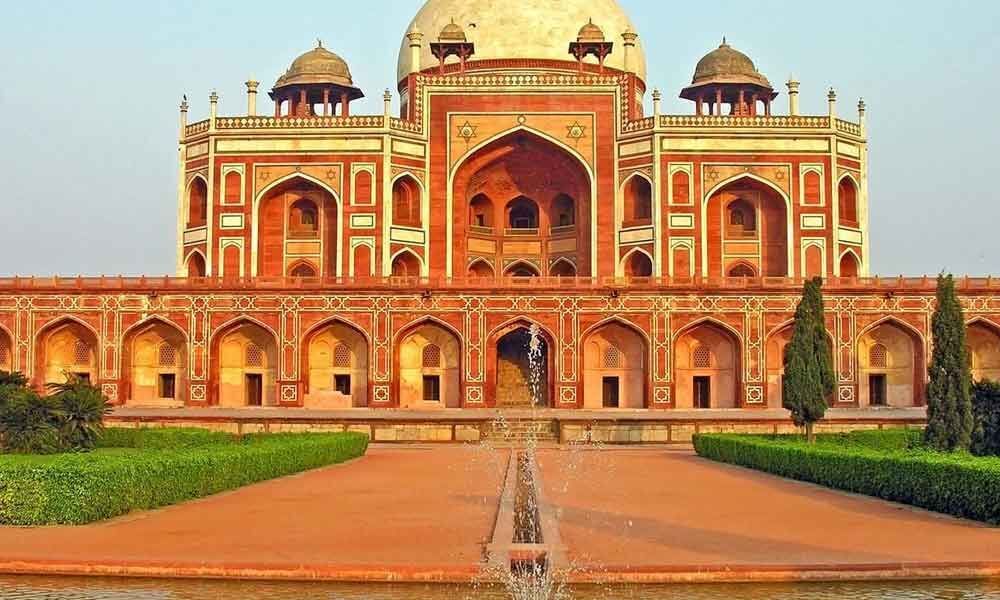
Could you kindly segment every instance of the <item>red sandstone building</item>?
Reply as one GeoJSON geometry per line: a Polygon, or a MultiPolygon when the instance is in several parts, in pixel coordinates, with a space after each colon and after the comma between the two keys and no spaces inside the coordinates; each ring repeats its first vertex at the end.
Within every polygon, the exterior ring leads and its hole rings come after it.
{"type": "MultiPolygon", "coordinates": [[[[258,114],[258,82],[247,82],[246,114],[223,117],[213,92],[207,119],[188,124],[188,103],[181,104],[176,278],[0,280],[0,368],[24,371],[39,385],[75,373],[91,378],[117,403],[136,406],[178,406],[451,409],[520,405],[528,403],[525,342],[528,328],[537,325],[546,344],[541,403],[554,408],[751,408],[780,406],[782,359],[802,278],[818,275],[827,279],[827,320],[839,381],[834,407],[920,406],[923,402],[934,282],[869,277],[867,158],[864,103],[858,103],[857,122],[840,118],[833,89],[827,115],[799,115],[797,82],[787,82],[787,114],[779,114],[778,93],[749,58],[724,42],[701,59],[680,96],[692,102],[689,115],[661,115],[659,91],[648,92],[642,41],[615,0],[498,3],[485,0],[429,0],[403,35],[397,78],[398,115],[386,90],[383,114],[353,115],[350,104],[366,93],[353,80],[346,61],[321,45],[297,58],[269,92],[274,111],[258,114]],[[643,113],[647,93],[652,95],[652,114],[643,113]]],[[[989,280],[962,280],[960,285],[968,316],[975,375],[1000,376],[1000,300],[989,280]]]]}

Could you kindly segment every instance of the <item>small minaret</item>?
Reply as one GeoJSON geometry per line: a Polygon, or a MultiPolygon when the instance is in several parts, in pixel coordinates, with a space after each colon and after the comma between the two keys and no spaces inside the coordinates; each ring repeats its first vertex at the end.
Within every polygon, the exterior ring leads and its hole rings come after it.
{"type": "Polygon", "coordinates": [[[635,73],[635,65],[632,64],[635,59],[635,57],[638,34],[629,29],[622,34],[623,42],[623,59],[625,72],[635,73]]]}
{"type": "Polygon", "coordinates": [[[406,35],[409,43],[410,57],[410,73],[418,73],[421,69],[421,53],[423,33],[414,25],[406,35]]]}
{"type": "Polygon", "coordinates": [[[831,87],[828,92],[827,99],[828,97],[828,110],[831,127],[836,117],[836,104],[837,96],[835,91],[833,87],[831,87]]]}
{"type": "Polygon", "coordinates": [[[384,116],[386,120],[386,126],[388,126],[388,120],[391,114],[391,103],[392,95],[389,89],[385,89],[383,94],[384,110],[384,116]]]}
{"type": "Polygon", "coordinates": [[[209,126],[210,130],[214,130],[216,122],[219,96],[214,89],[209,96],[210,106],[210,115],[209,126]]]}
{"type": "Polygon", "coordinates": [[[799,91],[800,81],[795,80],[794,76],[790,76],[789,80],[786,83],[789,99],[789,116],[799,116],[799,91]]]}
{"type": "Polygon", "coordinates": [[[189,105],[185,94],[179,106],[180,116],[179,115],[180,127],[180,139],[184,139],[186,135],[187,118],[189,107],[189,105]]]}
{"type": "Polygon", "coordinates": [[[654,117],[658,119],[661,114],[661,105],[662,95],[659,89],[654,89],[652,93],[653,111],[654,117]]]}
{"type": "Polygon", "coordinates": [[[257,90],[260,83],[252,78],[245,82],[247,90],[247,112],[248,116],[256,116],[257,110],[257,90]]]}
{"type": "Polygon", "coordinates": [[[863,98],[859,100],[857,108],[858,112],[859,124],[861,132],[862,137],[864,137],[866,132],[866,104],[863,98]]]}

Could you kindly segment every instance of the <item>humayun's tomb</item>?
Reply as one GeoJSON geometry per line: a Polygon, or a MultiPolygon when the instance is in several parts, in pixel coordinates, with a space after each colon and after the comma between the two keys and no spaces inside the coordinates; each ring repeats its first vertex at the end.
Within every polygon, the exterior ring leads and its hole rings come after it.
{"type": "MultiPolygon", "coordinates": [[[[243,114],[220,115],[217,94],[208,97],[207,119],[189,123],[187,101],[180,108],[175,277],[8,278],[0,280],[0,369],[24,371],[37,385],[78,374],[98,383],[110,399],[127,407],[301,407],[307,409],[378,408],[440,410],[525,406],[529,401],[525,338],[536,324],[546,344],[541,404],[550,409],[760,409],[781,407],[782,358],[804,277],[822,276],[839,385],[830,403],[837,408],[923,406],[934,296],[934,278],[881,278],[870,276],[868,157],[864,102],[846,120],[831,88],[826,115],[800,115],[797,81],[784,84],[785,100],[748,56],[724,42],[696,63],[691,81],[671,84],[691,104],[688,115],[661,114],[661,92],[648,89],[642,39],[615,0],[528,1],[428,0],[401,38],[395,94],[385,90],[382,114],[354,114],[351,104],[365,95],[336,51],[361,52],[322,43],[295,59],[267,93],[274,107],[260,108],[257,81],[247,81],[243,114]]],[[[991,279],[960,278],[975,376],[1000,377],[1000,295],[991,279]]]]}

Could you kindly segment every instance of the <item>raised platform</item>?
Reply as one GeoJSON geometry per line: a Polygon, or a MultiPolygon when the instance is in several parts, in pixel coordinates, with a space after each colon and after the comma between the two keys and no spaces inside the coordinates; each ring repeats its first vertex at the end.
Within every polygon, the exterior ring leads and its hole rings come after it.
{"type": "MultiPolygon", "coordinates": [[[[194,408],[173,409],[117,408],[107,420],[115,426],[160,426],[199,427],[241,433],[299,431],[360,431],[379,442],[448,442],[519,441],[531,433],[543,441],[564,443],[687,444],[696,432],[792,433],[798,431],[784,409],[761,409],[674,410],[666,411],[632,410],[468,409],[425,411],[370,409],[318,410],[291,408],[254,408],[250,409],[194,408]]],[[[926,421],[926,408],[886,408],[882,409],[830,409],[825,419],[817,425],[817,431],[830,432],[889,427],[921,427],[926,421]]]]}

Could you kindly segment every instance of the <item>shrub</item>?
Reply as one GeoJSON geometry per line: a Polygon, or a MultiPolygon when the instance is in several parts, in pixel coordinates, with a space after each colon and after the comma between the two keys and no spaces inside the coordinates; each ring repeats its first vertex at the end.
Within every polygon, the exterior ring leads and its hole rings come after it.
{"type": "Polygon", "coordinates": [[[986,380],[974,383],[973,392],[973,408],[975,423],[972,440],[971,451],[975,454],[983,456],[988,455],[1000,456],[1000,383],[986,380]]]}
{"type": "Polygon", "coordinates": [[[196,428],[137,428],[133,429],[118,427],[110,427],[105,429],[97,444],[98,448],[172,449],[182,449],[237,442],[238,437],[232,434],[196,428]]]}
{"type": "Polygon", "coordinates": [[[53,394],[52,398],[59,408],[58,415],[58,427],[62,445],[66,448],[76,450],[91,450],[104,429],[103,418],[111,409],[100,389],[77,377],[71,377],[65,384],[48,384],[48,388],[53,394]]]}
{"type": "Polygon", "coordinates": [[[9,452],[45,454],[61,451],[65,447],[60,435],[59,426],[61,405],[53,398],[40,396],[30,388],[7,386],[0,390],[0,447],[9,452]]]}
{"type": "MultiPolygon", "coordinates": [[[[836,444],[831,441],[809,445],[796,436],[746,436],[727,434],[695,435],[694,444],[699,456],[847,491],[879,497],[965,518],[1000,524],[1000,459],[976,457],[962,453],[944,453],[915,449],[881,449],[855,445],[836,444]]],[[[893,434],[898,442],[905,434],[893,434]]]]}
{"type": "MultiPolygon", "coordinates": [[[[368,436],[355,433],[329,434],[284,434],[247,436],[243,438],[225,437],[225,442],[207,443],[208,436],[200,438],[206,444],[171,450],[147,448],[103,448],[87,454],[63,454],[55,456],[0,456],[0,525],[83,524],[124,514],[131,511],[155,508],[240,487],[249,484],[340,462],[363,455],[367,447],[368,436]]],[[[154,430],[139,430],[138,436],[165,439],[179,436],[154,430]]],[[[111,440],[127,435],[109,429],[111,440]]]]}

